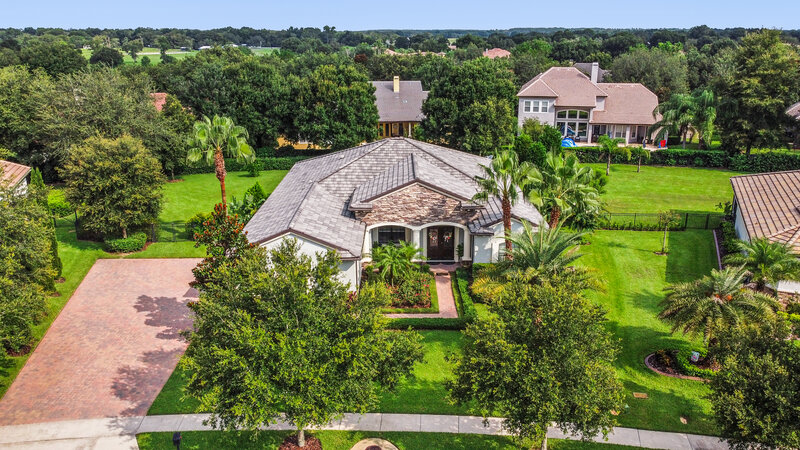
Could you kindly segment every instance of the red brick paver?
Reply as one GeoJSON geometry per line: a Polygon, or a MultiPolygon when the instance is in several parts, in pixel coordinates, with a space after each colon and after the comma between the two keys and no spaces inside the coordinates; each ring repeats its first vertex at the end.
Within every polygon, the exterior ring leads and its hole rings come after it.
{"type": "Polygon", "coordinates": [[[186,347],[186,343],[179,333],[192,325],[186,303],[194,292],[188,284],[192,279],[192,269],[199,259],[143,259],[139,260],[101,259],[96,262],[66,305],[0,402],[0,425],[107,417],[144,415],[168,378],[186,347]]]}

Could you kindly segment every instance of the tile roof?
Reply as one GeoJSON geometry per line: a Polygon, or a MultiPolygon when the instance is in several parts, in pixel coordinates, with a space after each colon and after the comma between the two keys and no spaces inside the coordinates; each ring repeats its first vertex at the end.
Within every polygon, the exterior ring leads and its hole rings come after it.
{"type": "Polygon", "coordinates": [[[794,118],[799,121],[800,121],[800,102],[797,102],[789,107],[786,112],[790,116],[794,118]]]}
{"type": "Polygon", "coordinates": [[[604,97],[608,95],[578,69],[574,67],[553,67],[538,75],[523,85],[517,95],[519,97],[556,97],[555,105],[559,107],[596,107],[596,97],[604,97]]]}
{"type": "Polygon", "coordinates": [[[483,52],[483,56],[491,59],[507,57],[511,56],[511,52],[501,48],[491,48],[493,49],[488,49],[483,52]]]}
{"type": "MultiPolygon", "coordinates": [[[[590,78],[591,78],[591,73],[593,62],[579,62],[572,65],[590,78]]],[[[598,67],[598,77],[597,82],[602,83],[606,76],[610,75],[610,70],[606,70],[598,67]]]]}
{"type": "Polygon", "coordinates": [[[166,102],[167,93],[164,93],[158,92],[156,93],[151,93],[150,95],[153,99],[153,103],[157,111],[161,112],[166,102]]]}
{"type": "Polygon", "coordinates": [[[0,160],[0,183],[6,187],[10,188],[14,187],[24,180],[31,171],[31,167],[3,160],[0,160]]]}
{"type": "Polygon", "coordinates": [[[750,239],[765,238],[791,246],[796,253],[800,253],[800,186],[800,170],[737,176],[730,178],[738,207],[741,212],[745,227],[750,239]]]}
{"type": "Polygon", "coordinates": [[[375,94],[379,117],[379,122],[401,122],[405,121],[418,122],[424,118],[421,108],[428,95],[428,91],[424,91],[420,81],[399,81],[400,85],[399,92],[395,93],[393,90],[393,81],[373,81],[371,82],[376,89],[375,94]]]}
{"type": "MultiPolygon", "coordinates": [[[[250,242],[261,243],[288,233],[295,233],[338,250],[342,258],[360,258],[366,225],[355,218],[350,208],[367,207],[368,202],[404,185],[418,181],[463,200],[471,199],[478,189],[473,177],[481,173],[480,164],[487,165],[490,160],[478,156],[406,138],[390,138],[299,162],[289,172],[245,227],[250,242]]],[[[475,232],[489,233],[488,227],[503,219],[499,201],[493,198],[479,209],[479,217],[468,227],[475,232]]],[[[526,202],[519,202],[512,208],[512,216],[539,224],[542,218],[536,208],[526,202]]]]}
{"type": "Polygon", "coordinates": [[[597,83],[599,87],[609,95],[605,99],[603,111],[595,109],[592,113],[591,123],[612,124],[626,124],[649,125],[656,123],[656,118],[653,114],[658,105],[658,97],[641,83],[597,83]]]}

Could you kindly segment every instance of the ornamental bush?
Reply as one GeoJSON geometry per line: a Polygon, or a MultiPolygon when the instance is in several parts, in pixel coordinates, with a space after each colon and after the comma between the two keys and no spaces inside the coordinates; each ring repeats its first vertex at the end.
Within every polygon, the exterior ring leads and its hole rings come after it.
{"type": "Polygon", "coordinates": [[[429,272],[424,272],[420,270],[413,270],[394,287],[387,285],[392,293],[392,307],[427,307],[431,306],[431,287],[434,282],[433,275],[429,272]]]}
{"type": "Polygon", "coordinates": [[[185,225],[186,232],[189,237],[193,240],[195,239],[195,233],[201,233],[205,222],[211,218],[211,214],[207,213],[199,212],[187,221],[185,225]]]}
{"type": "Polygon", "coordinates": [[[677,352],[676,357],[679,370],[685,375],[709,379],[715,375],[715,371],[710,369],[702,369],[691,362],[690,358],[693,351],[697,351],[700,355],[700,359],[703,360],[707,358],[707,350],[705,349],[692,350],[688,349],[682,349],[677,352]]]}
{"type": "Polygon", "coordinates": [[[466,321],[471,322],[477,317],[477,312],[469,291],[469,275],[466,269],[460,266],[456,271],[455,282],[457,285],[457,289],[461,302],[462,316],[466,321]]]}
{"type": "Polygon", "coordinates": [[[105,247],[107,251],[116,253],[119,252],[126,253],[139,251],[143,249],[147,241],[147,235],[143,232],[138,232],[130,235],[126,238],[112,239],[108,239],[104,240],[105,247]]]}

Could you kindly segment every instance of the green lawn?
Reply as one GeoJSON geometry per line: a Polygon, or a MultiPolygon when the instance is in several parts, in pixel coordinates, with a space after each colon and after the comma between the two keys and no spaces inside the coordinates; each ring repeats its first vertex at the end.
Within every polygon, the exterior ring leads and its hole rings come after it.
{"type": "Polygon", "coordinates": [[[668,241],[670,251],[667,256],[658,256],[653,252],[660,249],[662,232],[597,231],[590,238],[591,244],[581,247],[582,257],[579,263],[596,269],[605,283],[605,292],[592,292],[589,296],[607,309],[610,329],[620,341],[621,351],[617,363],[617,371],[626,391],[627,411],[619,416],[620,425],[639,428],[707,434],[715,434],[717,430],[712,422],[710,403],[703,398],[709,391],[703,383],[660,376],[646,368],[643,361],[646,355],[659,349],[687,347],[691,341],[680,334],[671,335],[667,326],[657,318],[658,304],[663,297],[663,289],[669,283],[693,280],[715,268],[716,262],[711,231],[693,230],[682,232],[670,232],[668,241]],[[635,399],[632,392],[648,393],[649,399],[635,399]],[[688,425],[680,423],[680,415],[687,417],[688,425]]]}
{"type": "MultiPolygon", "coordinates": [[[[58,221],[57,234],[60,256],[62,260],[64,283],[56,284],[60,296],[47,298],[47,315],[34,328],[34,343],[38,343],[94,263],[98,258],[117,258],[117,255],[106,253],[102,248],[102,243],[77,240],[71,215],[58,221]]],[[[184,181],[166,184],[164,208],[160,217],[161,222],[174,221],[184,221],[200,211],[211,212],[215,203],[219,202],[219,184],[213,174],[185,175],[184,181]]],[[[150,244],[144,251],[124,256],[128,258],[157,258],[202,257],[206,254],[203,248],[194,248],[194,242],[159,242],[150,244]]],[[[232,172],[226,177],[228,197],[241,196],[254,182],[259,181],[267,192],[272,192],[287,171],[263,171],[259,178],[248,177],[245,172],[232,172]]],[[[0,367],[0,399],[31,354],[22,356],[10,358],[8,367],[0,367]]]]}
{"type": "MultiPolygon", "coordinates": [[[[734,197],[729,178],[741,173],[726,170],[674,167],[642,166],[640,174],[635,165],[611,165],[611,173],[602,198],[609,212],[642,213],[655,213],[666,210],[705,212],[722,212],[716,208],[717,203],[729,201],[734,197]]],[[[605,164],[587,164],[598,172],[605,173],[605,164]]]]}
{"type": "MultiPolygon", "coordinates": [[[[510,436],[490,436],[471,434],[387,432],[335,431],[319,431],[312,434],[320,439],[324,450],[348,450],[357,442],[366,438],[376,437],[388,440],[402,450],[471,450],[475,449],[498,450],[509,450],[523,448],[510,436]]],[[[199,432],[182,432],[181,449],[277,449],[286,436],[294,433],[285,431],[264,431],[255,436],[248,432],[232,432],[203,431],[199,432]]],[[[172,444],[172,432],[147,433],[136,435],[140,450],[169,450],[174,448],[172,444]]],[[[635,447],[561,440],[548,440],[548,447],[558,450],[581,450],[596,449],[601,450],[631,449],[635,447]]]]}

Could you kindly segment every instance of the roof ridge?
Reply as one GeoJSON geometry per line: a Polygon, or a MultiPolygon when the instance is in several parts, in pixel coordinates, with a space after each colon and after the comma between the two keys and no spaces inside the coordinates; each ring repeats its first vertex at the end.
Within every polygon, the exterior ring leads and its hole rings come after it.
{"type": "MultiPolygon", "coordinates": [[[[377,144],[374,147],[366,151],[361,155],[348,162],[348,163],[338,168],[324,177],[315,182],[318,183],[329,178],[346,167],[361,159],[367,155],[372,153],[377,149],[386,144],[386,143],[390,138],[385,138],[379,141],[373,141],[377,144]]],[[[346,150],[354,150],[364,146],[364,145],[368,145],[371,143],[366,143],[361,146],[353,147],[349,149],[342,150],[342,152],[346,150]]],[[[335,152],[328,155],[333,155],[339,152],[335,152]]]]}
{"type": "Polygon", "coordinates": [[[778,231],[769,235],[765,235],[765,237],[770,238],[776,237],[776,236],[784,233],[793,229],[800,227],[800,222],[793,224],[778,231]]]}
{"type": "Polygon", "coordinates": [[[786,245],[787,246],[793,245],[796,240],[800,237],[800,227],[798,227],[794,234],[790,238],[787,242],[786,245]]]}
{"type": "MultiPolygon", "coordinates": [[[[448,162],[429,151],[418,145],[417,145],[416,141],[404,138],[402,139],[406,140],[414,146],[429,155],[440,161],[449,167],[458,172],[464,175],[473,181],[475,177],[467,173],[448,163],[448,162]]],[[[461,152],[467,154],[473,156],[466,152],[461,152]]],[[[455,150],[453,149],[447,149],[450,150],[455,150]]]]}

